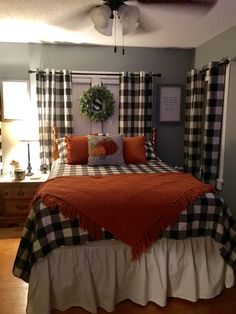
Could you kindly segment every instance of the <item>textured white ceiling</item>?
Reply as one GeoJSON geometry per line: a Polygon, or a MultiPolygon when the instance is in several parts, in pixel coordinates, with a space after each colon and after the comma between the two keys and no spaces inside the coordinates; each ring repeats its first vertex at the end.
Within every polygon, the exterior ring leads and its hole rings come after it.
{"type": "MultiPolygon", "coordinates": [[[[94,28],[89,16],[89,11],[93,5],[103,4],[103,0],[44,0],[40,1],[28,0],[0,0],[0,42],[69,43],[77,44],[81,43],[85,44],[114,45],[114,36],[108,37],[97,32],[94,28]]],[[[127,46],[152,47],[172,47],[189,48],[196,47],[233,26],[236,25],[236,0],[218,0],[214,7],[209,11],[186,5],[145,5],[137,4],[136,1],[128,1],[127,4],[133,4],[139,6],[141,13],[140,21],[142,26],[132,33],[125,36],[124,43],[127,46]]],[[[116,41],[118,45],[122,45],[122,37],[118,21],[116,41]]]]}

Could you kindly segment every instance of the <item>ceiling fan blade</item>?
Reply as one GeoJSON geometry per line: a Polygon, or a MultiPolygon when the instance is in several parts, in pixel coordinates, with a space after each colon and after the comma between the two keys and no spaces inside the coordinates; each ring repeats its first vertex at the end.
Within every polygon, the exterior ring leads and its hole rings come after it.
{"type": "Polygon", "coordinates": [[[144,4],[186,4],[197,5],[208,6],[212,6],[216,4],[217,2],[217,0],[135,0],[138,2],[144,4]]]}
{"type": "Polygon", "coordinates": [[[192,10],[195,14],[204,15],[208,13],[217,2],[219,0],[136,0],[139,4],[143,6],[148,5],[153,5],[166,6],[168,7],[173,6],[173,9],[187,9],[192,10]]]}
{"type": "Polygon", "coordinates": [[[87,25],[88,23],[88,19],[90,18],[90,14],[93,7],[94,9],[94,5],[86,5],[84,7],[73,11],[73,13],[69,14],[65,14],[60,18],[57,19],[53,21],[53,23],[55,26],[62,27],[69,30],[76,30],[83,26],[87,25]]]}

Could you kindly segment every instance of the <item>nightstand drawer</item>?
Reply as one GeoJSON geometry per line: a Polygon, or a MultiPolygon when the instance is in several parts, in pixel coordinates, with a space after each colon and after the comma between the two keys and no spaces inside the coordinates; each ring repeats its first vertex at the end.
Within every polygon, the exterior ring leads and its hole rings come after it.
{"type": "Polygon", "coordinates": [[[31,209],[31,200],[18,200],[20,201],[14,200],[6,200],[4,206],[4,215],[7,216],[27,216],[29,213],[31,209]]]}
{"type": "Polygon", "coordinates": [[[31,188],[10,188],[6,187],[8,188],[3,188],[2,193],[1,193],[4,199],[8,200],[13,199],[32,199],[34,195],[35,191],[35,189],[31,188]]]}
{"type": "Polygon", "coordinates": [[[19,181],[14,181],[11,177],[7,176],[0,178],[0,227],[4,227],[14,225],[23,224],[27,218],[30,212],[31,208],[31,204],[35,193],[38,188],[43,182],[47,180],[48,176],[47,174],[45,175],[41,175],[38,179],[34,179],[30,177],[26,177],[25,180],[19,181]]]}

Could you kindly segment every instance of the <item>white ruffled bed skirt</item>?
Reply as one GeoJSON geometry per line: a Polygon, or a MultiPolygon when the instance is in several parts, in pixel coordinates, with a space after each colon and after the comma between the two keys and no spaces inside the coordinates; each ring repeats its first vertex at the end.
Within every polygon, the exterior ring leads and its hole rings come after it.
{"type": "Polygon", "coordinates": [[[116,240],[107,240],[94,242],[86,245],[70,247],[61,247],[53,251],[45,258],[40,260],[33,266],[29,284],[27,314],[50,314],[51,309],[65,310],[73,306],[79,306],[94,314],[100,306],[110,313],[114,310],[116,304],[128,298],[137,304],[144,305],[151,301],[161,306],[167,305],[167,297],[177,297],[195,302],[200,298],[206,299],[216,297],[225,287],[230,289],[234,284],[234,273],[232,268],[225,263],[219,253],[221,245],[208,237],[206,238],[190,238],[182,240],[163,239],[156,241],[148,251],[142,255],[138,261],[131,261],[131,252],[130,247],[116,240]]]}

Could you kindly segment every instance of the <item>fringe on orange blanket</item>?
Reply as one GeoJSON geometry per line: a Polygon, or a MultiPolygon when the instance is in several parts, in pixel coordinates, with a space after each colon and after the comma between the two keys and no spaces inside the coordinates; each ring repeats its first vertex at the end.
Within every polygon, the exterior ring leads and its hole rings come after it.
{"type": "Polygon", "coordinates": [[[46,205],[46,207],[52,208],[58,206],[60,210],[64,217],[68,217],[71,220],[75,218],[79,215],[80,223],[80,227],[84,230],[88,232],[91,237],[95,240],[99,240],[102,236],[101,227],[87,217],[83,214],[82,213],[78,213],[78,210],[67,202],[58,197],[47,194],[43,194],[41,197],[42,202],[46,205]]]}

